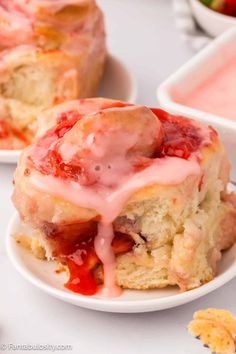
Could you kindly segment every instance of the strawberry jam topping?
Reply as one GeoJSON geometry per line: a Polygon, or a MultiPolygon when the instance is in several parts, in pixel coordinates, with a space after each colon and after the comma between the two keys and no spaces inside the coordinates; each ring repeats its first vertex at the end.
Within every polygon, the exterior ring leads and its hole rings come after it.
{"type": "Polygon", "coordinates": [[[47,175],[51,174],[57,177],[66,178],[72,178],[80,174],[81,170],[80,166],[73,166],[65,164],[62,160],[56,148],[57,141],[61,139],[75,124],[82,117],[75,111],[70,111],[62,114],[58,117],[56,126],[48,131],[43,137],[38,140],[33,149],[32,157],[29,157],[29,160],[33,163],[34,167],[42,173],[47,175]],[[55,147],[52,150],[52,144],[55,147]]]}
{"type": "Polygon", "coordinates": [[[10,126],[6,121],[2,120],[0,120],[0,139],[5,139],[9,137],[9,136],[13,136],[17,138],[26,144],[26,145],[30,143],[28,141],[27,139],[24,135],[24,134],[19,131],[21,130],[18,130],[10,126]]]}
{"type": "MultiPolygon", "coordinates": [[[[89,185],[94,183],[84,165],[82,159],[75,155],[68,163],[64,161],[58,149],[60,140],[75,124],[78,120],[83,118],[83,115],[79,115],[76,110],[61,114],[58,118],[58,122],[57,126],[51,129],[42,137],[36,143],[29,159],[35,169],[46,175],[51,175],[65,179],[69,179],[78,182],[82,185],[89,185]]],[[[160,109],[151,109],[161,122],[164,130],[164,138],[161,145],[153,158],[162,158],[166,156],[171,156],[188,159],[190,155],[198,150],[202,143],[202,137],[200,129],[196,126],[188,119],[172,115],[160,109]]],[[[146,158],[140,158],[140,162],[137,157],[134,163],[134,170],[138,171],[151,164],[152,159],[146,158]]]]}
{"type": "Polygon", "coordinates": [[[172,115],[160,109],[152,109],[153,113],[156,114],[159,119],[162,123],[165,133],[162,145],[157,153],[157,157],[173,156],[185,159],[189,159],[190,155],[198,150],[202,143],[202,137],[200,133],[200,129],[192,124],[191,120],[186,118],[172,115]]]}
{"type": "Polygon", "coordinates": [[[219,3],[219,8],[215,9],[220,12],[222,12],[221,13],[229,16],[236,17],[236,4],[235,0],[224,0],[223,3],[219,3]]]}
{"type": "MultiPolygon", "coordinates": [[[[67,265],[69,272],[69,279],[65,285],[66,288],[74,292],[89,296],[95,294],[97,290],[97,281],[95,275],[95,271],[101,263],[94,250],[94,244],[95,230],[94,225],[82,224],[79,232],[77,238],[78,241],[76,243],[75,233],[74,235],[70,233],[70,237],[68,240],[68,234],[65,233],[63,238],[61,233],[57,234],[53,233],[53,236],[49,236],[54,240],[54,249],[55,247],[54,256],[56,257],[62,262],[67,265]],[[86,228],[88,232],[85,232],[86,228]]],[[[122,233],[116,232],[112,244],[114,254],[116,255],[130,251],[135,243],[130,236],[122,233]]]]}
{"type": "MultiPolygon", "coordinates": [[[[57,125],[53,128],[47,131],[45,135],[38,139],[37,143],[33,146],[31,155],[28,159],[35,169],[46,175],[51,175],[65,179],[69,179],[78,182],[82,185],[88,185],[93,183],[90,176],[89,176],[81,159],[75,156],[70,162],[65,163],[58,149],[60,139],[70,130],[71,130],[78,120],[82,119],[85,115],[91,113],[86,106],[82,114],[79,114],[78,111],[70,111],[61,113],[57,119],[57,125]]],[[[101,105],[100,109],[106,109],[115,107],[120,108],[131,105],[117,101],[109,101],[101,105]]],[[[96,108],[92,104],[91,108],[92,112],[96,112],[96,108]]],[[[83,100],[80,100],[80,101],[83,106],[83,100]]]]}
{"type": "Polygon", "coordinates": [[[69,279],[65,285],[66,288],[72,291],[85,295],[92,295],[96,293],[97,285],[96,280],[93,273],[94,268],[99,264],[99,260],[94,250],[94,238],[90,238],[87,240],[79,243],[75,245],[74,251],[70,254],[61,256],[61,258],[66,264],[69,270],[70,275],[69,279]]]}
{"type": "Polygon", "coordinates": [[[0,138],[7,138],[9,134],[9,130],[8,126],[6,122],[2,120],[0,120],[0,138]]]}
{"type": "MultiPolygon", "coordinates": [[[[91,295],[95,294],[97,289],[96,270],[100,271],[102,263],[96,254],[94,247],[94,239],[97,233],[97,224],[98,220],[94,220],[92,223],[80,224],[63,225],[45,224],[43,228],[44,233],[52,243],[55,251],[54,256],[67,265],[70,275],[65,287],[70,290],[85,295],[91,295]]],[[[82,185],[87,185],[92,183],[80,159],[77,155],[73,156],[72,160],[65,162],[62,157],[58,148],[60,140],[75,124],[78,120],[84,118],[76,110],[61,114],[58,118],[57,126],[51,129],[42,137],[37,142],[33,148],[29,161],[28,170],[32,166],[43,174],[50,175],[78,182],[82,185]]],[[[184,118],[171,115],[160,109],[151,109],[161,122],[164,130],[164,137],[162,143],[152,158],[148,158],[136,155],[133,166],[136,173],[137,172],[149,166],[155,158],[163,158],[167,156],[180,157],[178,158],[187,159],[202,146],[203,138],[201,129],[190,120],[184,118]]],[[[112,248],[115,255],[127,252],[132,249],[134,242],[130,236],[116,232],[112,242],[112,248]]]]}

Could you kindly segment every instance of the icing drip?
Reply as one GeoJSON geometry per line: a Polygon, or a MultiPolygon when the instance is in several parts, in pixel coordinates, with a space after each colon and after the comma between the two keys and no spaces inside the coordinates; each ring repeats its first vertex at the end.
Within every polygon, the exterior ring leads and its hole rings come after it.
{"type": "Polygon", "coordinates": [[[114,235],[112,223],[103,222],[103,218],[98,227],[98,231],[94,244],[96,253],[100,260],[102,261],[104,269],[104,286],[102,290],[102,294],[106,297],[115,297],[120,295],[121,289],[116,285],[114,281],[115,277],[115,256],[113,251],[111,245],[114,235]]]}
{"type": "Polygon", "coordinates": [[[200,166],[196,161],[186,160],[175,157],[167,157],[160,159],[156,158],[150,166],[139,172],[133,173],[129,176],[127,176],[125,181],[121,184],[112,188],[107,188],[95,186],[82,186],[78,183],[73,181],[66,181],[60,178],[49,175],[44,175],[34,174],[30,177],[30,181],[36,188],[59,197],[81,207],[96,210],[101,216],[101,220],[98,227],[99,231],[95,239],[95,250],[98,256],[102,261],[104,269],[104,285],[103,294],[110,297],[118,295],[117,287],[115,283],[114,273],[115,271],[115,257],[110,245],[114,236],[112,223],[120,213],[126,201],[139,189],[156,184],[168,185],[180,183],[192,174],[198,176],[200,173],[200,166]]]}
{"type": "Polygon", "coordinates": [[[208,144],[214,139],[215,133],[207,128],[201,129],[198,125],[187,119],[172,116],[161,110],[150,110],[146,107],[136,106],[130,106],[124,107],[124,104],[98,99],[80,101],[80,108],[77,102],[71,103],[68,111],[68,104],[53,119],[55,126],[44,135],[38,139],[37,143],[27,150],[30,172],[29,181],[35,188],[60,198],[80,207],[97,211],[98,229],[94,242],[94,249],[103,266],[104,284],[102,294],[109,297],[118,296],[120,291],[115,282],[115,256],[112,246],[112,242],[114,238],[113,223],[119,215],[127,202],[132,198],[135,193],[155,185],[178,185],[190,176],[195,176],[199,180],[201,173],[199,148],[208,144]]]}

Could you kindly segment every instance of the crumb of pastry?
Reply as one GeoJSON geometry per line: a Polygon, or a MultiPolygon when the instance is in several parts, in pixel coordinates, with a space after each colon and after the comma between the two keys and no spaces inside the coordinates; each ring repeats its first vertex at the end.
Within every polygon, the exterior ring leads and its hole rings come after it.
{"type": "Polygon", "coordinates": [[[235,341],[236,335],[236,320],[230,312],[223,309],[219,309],[209,308],[210,309],[201,310],[194,313],[194,319],[189,323],[188,328],[189,333],[193,335],[196,338],[201,340],[204,346],[209,348],[212,353],[221,354],[231,354],[235,353],[236,349],[236,345],[235,341]]]}
{"type": "Polygon", "coordinates": [[[42,260],[46,259],[46,254],[45,249],[42,245],[40,241],[35,237],[28,236],[24,234],[22,234],[18,233],[20,234],[15,234],[14,237],[17,243],[18,243],[23,247],[27,249],[32,252],[35,257],[42,260]]]}
{"type": "Polygon", "coordinates": [[[68,268],[61,263],[58,263],[57,267],[55,271],[56,274],[61,274],[61,273],[69,271],[68,270],[68,268]]]}

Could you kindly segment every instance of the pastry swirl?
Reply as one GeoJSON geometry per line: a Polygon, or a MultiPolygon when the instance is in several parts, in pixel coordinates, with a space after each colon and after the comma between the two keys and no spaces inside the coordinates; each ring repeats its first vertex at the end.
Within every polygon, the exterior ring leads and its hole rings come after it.
{"type": "Polygon", "coordinates": [[[212,279],[216,273],[217,263],[221,257],[221,251],[232,246],[236,239],[235,206],[235,196],[227,194],[227,185],[229,177],[229,166],[225,152],[215,131],[186,118],[173,116],[159,109],[153,109],[100,98],[96,99],[87,99],[65,103],[43,114],[36,142],[24,150],[16,169],[13,201],[23,221],[36,231],[31,236],[38,239],[47,259],[56,259],[67,265],[70,273],[70,279],[67,285],[71,290],[90,295],[95,293],[99,284],[103,284],[104,295],[114,296],[119,293],[119,287],[134,289],[160,288],[170,285],[177,285],[183,290],[195,288],[212,279]]]}

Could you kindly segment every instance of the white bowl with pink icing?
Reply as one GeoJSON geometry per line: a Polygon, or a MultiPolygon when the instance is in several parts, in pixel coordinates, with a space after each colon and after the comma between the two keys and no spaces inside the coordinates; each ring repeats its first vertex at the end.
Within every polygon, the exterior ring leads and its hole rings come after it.
{"type": "Polygon", "coordinates": [[[236,27],[226,32],[215,40],[175,73],[159,86],[157,90],[157,97],[161,106],[172,113],[185,116],[200,121],[205,124],[213,126],[218,132],[226,148],[233,168],[232,175],[233,182],[236,180],[236,27]]]}

